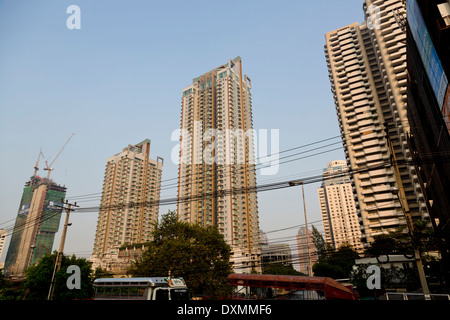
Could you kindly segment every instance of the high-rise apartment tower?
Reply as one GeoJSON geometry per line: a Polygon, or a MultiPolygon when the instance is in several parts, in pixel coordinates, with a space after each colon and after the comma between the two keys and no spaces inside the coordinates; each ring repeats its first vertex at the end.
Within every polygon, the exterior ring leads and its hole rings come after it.
{"type": "Polygon", "coordinates": [[[318,193],[326,242],[330,244],[336,249],[343,245],[350,244],[353,248],[359,252],[363,252],[363,245],[361,241],[361,234],[351,181],[345,160],[337,160],[329,163],[323,174],[323,185],[318,189],[318,193]]]}
{"type": "Polygon", "coordinates": [[[363,5],[366,21],[361,25],[354,23],[330,32],[326,34],[325,53],[337,115],[348,167],[351,174],[356,203],[362,231],[363,242],[368,243],[373,241],[373,237],[406,226],[402,205],[397,194],[393,190],[404,187],[408,206],[413,219],[429,219],[423,195],[407,143],[407,136],[410,130],[406,112],[407,95],[406,38],[402,23],[404,19],[405,8],[402,0],[366,0],[363,5]],[[394,159],[398,163],[399,175],[395,174],[394,159]],[[394,152],[390,152],[390,139],[394,152]]]}
{"type": "Polygon", "coordinates": [[[107,161],[105,172],[99,213],[93,253],[91,257],[95,267],[100,266],[104,267],[108,264],[116,262],[120,247],[125,244],[140,244],[150,241],[154,223],[158,221],[161,177],[163,164],[163,159],[159,157],[155,160],[150,159],[150,140],[146,139],[140,143],[126,147],[122,152],[111,157],[107,161]]]}
{"type": "Polygon", "coordinates": [[[242,71],[242,60],[239,56],[225,64],[193,80],[192,84],[183,90],[182,97],[180,155],[178,186],[178,216],[180,220],[207,226],[216,226],[228,244],[232,247],[235,260],[244,261],[252,262],[259,254],[259,229],[257,199],[255,191],[256,181],[254,162],[252,111],[251,100],[251,80],[242,71]]]}
{"type": "Polygon", "coordinates": [[[312,268],[317,261],[318,263],[318,256],[317,249],[313,240],[314,239],[313,232],[310,228],[304,227],[299,228],[296,237],[298,256],[299,272],[304,273],[302,274],[313,276],[312,268]]]}

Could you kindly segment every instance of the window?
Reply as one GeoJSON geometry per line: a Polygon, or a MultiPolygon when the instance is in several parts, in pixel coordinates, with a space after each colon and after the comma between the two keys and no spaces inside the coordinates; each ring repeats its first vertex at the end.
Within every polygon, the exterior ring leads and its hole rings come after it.
{"type": "Polygon", "coordinates": [[[155,300],[169,300],[169,296],[168,295],[169,291],[166,289],[156,289],[155,294],[155,300]]]}

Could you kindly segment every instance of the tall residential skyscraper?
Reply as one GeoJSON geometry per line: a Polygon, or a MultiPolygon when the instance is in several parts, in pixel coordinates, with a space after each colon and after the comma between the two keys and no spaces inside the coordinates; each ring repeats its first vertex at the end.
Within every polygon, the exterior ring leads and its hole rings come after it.
{"type": "Polygon", "coordinates": [[[62,209],[57,205],[62,206],[61,200],[65,198],[66,188],[55,183],[52,180],[34,175],[30,179],[25,185],[18,213],[8,249],[5,262],[4,272],[7,277],[18,278],[23,278],[28,267],[36,263],[42,257],[47,254],[51,253],[55,235],[59,228],[62,209]]]}
{"type": "Polygon", "coordinates": [[[256,181],[254,162],[253,131],[251,97],[251,80],[242,71],[242,59],[238,57],[225,64],[194,79],[192,84],[183,90],[182,99],[180,153],[178,187],[178,216],[180,220],[207,226],[215,225],[233,250],[234,257],[241,256],[239,260],[251,262],[259,256],[259,229],[257,199],[255,191],[256,181]]]}
{"type": "Polygon", "coordinates": [[[161,176],[163,164],[163,159],[159,157],[155,160],[150,159],[150,140],[146,139],[140,143],[126,147],[122,152],[111,157],[107,161],[104,178],[99,215],[98,219],[93,252],[91,258],[94,268],[98,266],[105,268],[110,265],[118,262],[119,248],[125,244],[140,244],[150,241],[154,223],[158,221],[161,176]]]}
{"type": "Polygon", "coordinates": [[[363,245],[361,241],[361,234],[356,207],[353,195],[353,189],[350,178],[348,174],[348,169],[345,161],[341,160],[337,160],[329,163],[323,174],[323,185],[318,189],[318,193],[326,242],[330,244],[336,249],[345,244],[350,244],[353,248],[359,252],[363,251],[363,245]]]}
{"type": "Polygon", "coordinates": [[[1,258],[3,251],[6,240],[7,234],[8,234],[7,230],[1,229],[0,230],[0,258],[1,258]]]}
{"type": "Polygon", "coordinates": [[[413,219],[429,219],[423,196],[407,143],[407,136],[410,130],[406,112],[407,92],[406,51],[406,38],[400,22],[405,8],[401,0],[368,0],[364,2],[365,22],[361,25],[354,23],[330,32],[326,34],[325,53],[333,95],[348,167],[352,175],[353,191],[356,196],[356,203],[362,231],[363,242],[371,242],[374,236],[388,232],[406,224],[401,204],[397,196],[392,192],[392,188],[399,188],[385,131],[386,128],[393,146],[400,173],[399,178],[406,192],[407,202],[413,219]]]}
{"type": "Polygon", "coordinates": [[[309,228],[301,227],[296,235],[298,256],[299,270],[303,274],[313,276],[312,268],[318,260],[317,248],[316,247],[313,240],[314,239],[312,230],[309,228]]]}

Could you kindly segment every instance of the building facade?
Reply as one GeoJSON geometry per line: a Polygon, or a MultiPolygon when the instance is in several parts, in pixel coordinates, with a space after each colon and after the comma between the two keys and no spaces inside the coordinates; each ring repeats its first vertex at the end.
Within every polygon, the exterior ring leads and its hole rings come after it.
{"type": "Polygon", "coordinates": [[[327,243],[331,244],[334,249],[337,249],[343,245],[350,244],[357,252],[362,253],[364,249],[361,239],[361,234],[356,207],[353,194],[353,189],[346,162],[342,160],[337,160],[329,163],[323,174],[323,185],[318,189],[318,193],[324,231],[325,239],[327,243]]]}
{"type": "Polygon", "coordinates": [[[408,90],[408,101],[407,112],[411,127],[408,143],[411,149],[413,161],[419,169],[418,175],[439,245],[442,259],[442,275],[446,280],[447,286],[450,286],[450,199],[449,195],[450,185],[450,91],[449,81],[450,73],[450,2],[445,0],[407,0],[407,10],[408,90]]]}
{"type": "Polygon", "coordinates": [[[6,238],[8,234],[7,230],[1,229],[0,230],[0,258],[1,258],[6,241],[6,238]]]}
{"type": "Polygon", "coordinates": [[[66,188],[55,183],[52,180],[34,175],[25,185],[23,192],[21,201],[7,253],[5,261],[4,272],[5,276],[12,278],[23,278],[25,275],[25,270],[39,261],[43,256],[51,253],[55,235],[59,228],[60,220],[62,211],[61,206],[66,194],[66,188]]]}
{"type": "Polygon", "coordinates": [[[242,270],[246,270],[245,266],[259,265],[259,228],[254,155],[251,95],[251,80],[242,71],[242,59],[238,57],[225,64],[193,80],[192,84],[183,90],[182,99],[180,153],[178,185],[178,204],[177,211],[179,220],[206,226],[216,226],[232,249],[232,261],[239,259],[242,270]]]}
{"type": "Polygon", "coordinates": [[[428,221],[429,217],[423,193],[417,177],[417,169],[412,162],[411,153],[407,143],[407,138],[410,128],[406,110],[407,102],[406,36],[400,22],[404,17],[405,8],[402,0],[366,0],[363,5],[366,21],[362,24],[354,23],[330,32],[326,34],[325,53],[333,96],[347,163],[352,179],[353,188],[362,234],[362,240],[365,245],[373,241],[375,236],[406,227],[402,204],[392,189],[402,187],[405,191],[407,204],[413,218],[428,221]],[[393,166],[394,160],[398,166],[399,175],[393,166]]]}
{"type": "Polygon", "coordinates": [[[262,270],[263,272],[268,267],[275,264],[280,264],[286,266],[292,266],[294,261],[293,260],[291,249],[288,243],[272,243],[274,244],[269,244],[261,246],[261,252],[262,270]]]}
{"type": "Polygon", "coordinates": [[[157,156],[157,160],[150,159],[150,140],[146,139],[140,143],[126,147],[122,152],[111,157],[107,161],[105,172],[100,206],[93,252],[91,259],[94,268],[101,266],[115,272],[114,268],[123,270],[122,262],[119,258],[119,250],[121,246],[126,245],[141,244],[151,241],[151,234],[153,230],[153,224],[158,221],[161,178],[163,163],[163,159],[157,156]]]}
{"type": "Polygon", "coordinates": [[[313,276],[312,268],[317,261],[318,263],[318,258],[317,249],[314,243],[313,238],[313,233],[310,228],[300,227],[298,232],[296,236],[297,244],[298,255],[299,271],[300,272],[306,275],[313,276]]]}

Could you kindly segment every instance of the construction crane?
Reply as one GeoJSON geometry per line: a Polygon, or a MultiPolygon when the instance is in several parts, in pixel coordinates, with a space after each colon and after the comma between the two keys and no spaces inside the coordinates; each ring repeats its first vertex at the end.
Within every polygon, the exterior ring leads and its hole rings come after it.
{"type": "Polygon", "coordinates": [[[40,152],[38,156],[38,158],[34,167],[35,171],[34,170],[34,175],[35,177],[39,169],[38,164],[39,166],[39,161],[42,154],[43,158],[44,156],[42,152],[42,148],[41,146],[40,152]]]}
{"type": "Polygon", "coordinates": [[[50,164],[49,166],[46,160],[45,163],[46,163],[46,167],[43,169],[48,171],[47,179],[51,178],[50,177],[51,171],[53,170],[52,166],[53,164],[56,160],[63,150],[75,133],[72,133],[72,134],[60,150],[56,156],[50,164]]]}

